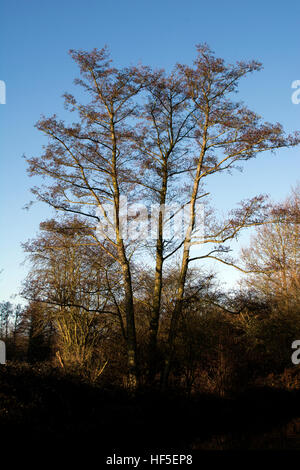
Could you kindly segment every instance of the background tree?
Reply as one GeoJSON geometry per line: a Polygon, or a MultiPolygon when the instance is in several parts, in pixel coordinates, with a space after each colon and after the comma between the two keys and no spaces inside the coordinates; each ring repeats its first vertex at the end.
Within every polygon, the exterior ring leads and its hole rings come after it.
{"type": "Polygon", "coordinates": [[[18,347],[20,346],[22,350],[24,350],[23,345],[18,343],[22,343],[22,325],[24,312],[24,308],[19,304],[14,304],[8,301],[6,302],[0,302],[0,338],[6,342],[7,354],[8,359],[11,360],[16,359],[18,355],[18,347]],[[18,340],[20,335],[20,341],[18,340]]]}
{"type": "Polygon", "coordinates": [[[273,204],[272,211],[273,216],[279,219],[277,222],[267,224],[259,228],[251,239],[250,246],[242,250],[242,257],[245,263],[246,269],[253,272],[246,277],[245,283],[248,288],[253,290],[266,302],[277,305],[282,312],[286,312],[292,309],[298,308],[300,295],[300,239],[299,234],[300,212],[300,189],[298,186],[283,204],[273,204]]]}
{"type": "Polygon", "coordinates": [[[51,326],[51,323],[49,318],[46,304],[42,304],[34,301],[30,301],[23,314],[23,331],[27,332],[28,339],[27,344],[27,361],[32,364],[50,360],[52,356],[52,352],[55,342],[54,330],[51,326]]]}
{"type": "Polygon", "coordinates": [[[5,340],[7,340],[9,335],[10,329],[10,324],[12,319],[14,308],[12,303],[10,302],[2,302],[0,305],[0,337],[5,340]]]}
{"type": "MultiPolygon", "coordinates": [[[[24,287],[23,295],[38,308],[40,319],[37,314],[31,315],[31,325],[30,330],[40,322],[42,332],[47,324],[54,330],[56,338],[55,343],[59,359],[65,367],[75,365],[88,369],[96,369],[99,365],[101,340],[105,331],[123,319],[119,317],[111,298],[111,291],[107,283],[107,273],[114,263],[108,255],[101,257],[95,256],[95,247],[91,244],[85,228],[76,217],[62,222],[51,220],[41,225],[42,233],[37,239],[31,241],[24,245],[25,250],[29,253],[32,266],[24,287]]],[[[33,341],[38,341],[39,333],[35,331],[31,336],[33,341]]]]}

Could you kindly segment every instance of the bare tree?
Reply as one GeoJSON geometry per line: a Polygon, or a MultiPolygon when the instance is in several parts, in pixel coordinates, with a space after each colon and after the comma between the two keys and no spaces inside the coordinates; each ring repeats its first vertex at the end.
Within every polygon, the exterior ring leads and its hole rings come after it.
{"type": "Polygon", "coordinates": [[[25,250],[29,255],[32,267],[24,285],[23,295],[30,303],[41,307],[37,309],[41,314],[39,319],[35,317],[35,325],[38,321],[43,329],[46,324],[51,325],[56,334],[57,353],[60,360],[66,366],[80,365],[90,370],[96,366],[95,352],[101,348],[101,341],[103,337],[111,327],[123,320],[117,313],[111,297],[111,292],[106,280],[108,271],[113,271],[115,263],[107,254],[99,259],[98,250],[94,246],[90,246],[90,239],[83,224],[75,217],[59,222],[51,220],[41,224],[42,232],[40,236],[24,245],[25,250]]]}
{"type": "Polygon", "coordinates": [[[163,380],[164,386],[166,386],[171,366],[174,342],[178,323],[182,310],[186,278],[189,264],[192,261],[208,258],[231,264],[224,256],[229,250],[223,244],[237,236],[241,229],[261,223],[264,219],[265,199],[261,196],[255,197],[251,200],[242,202],[239,209],[232,213],[230,217],[221,224],[213,226],[211,231],[207,230],[203,240],[193,241],[196,227],[196,202],[201,194],[201,183],[209,176],[236,168],[238,164],[253,158],[258,154],[264,151],[297,145],[300,141],[298,134],[285,136],[280,124],[263,123],[259,116],[240,103],[233,101],[232,94],[236,91],[240,79],[244,76],[261,68],[261,64],[254,61],[248,63],[239,61],[236,65],[226,65],[222,59],[216,58],[207,45],[197,47],[198,55],[193,68],[186,66],[179,66],[181,77],[196,108],[194,115],[197,127],[195,134],[195,142],[198,148],[192,180],[189,202],[189,221],[183,242],[183,249],[181,267],[176,299],[169,333],[167,354],[163,380]],[[207,252],[200,256],[190,256],[191,248],[193,244],[209,246],[207,252]]]}
{"type": "MultiPolygon", "coordinates": [[[[166,228],[174,214],[168,211],[175,202],[180,206],[182,199],[181,191],[184,192],[184,181],[181,177],[190,170],[191,163],[187,157],[189,147],[195,125],[192,118],[193,107],[185,90],[175,69],[169,76],[164,70],[154,73],[144,75],[147,93],[140,117],[140,122],[135,136],[135,140],[139,165],[139,171],[134,180],[143,189],[142,196],[144,201],[156,205],[156,213],[153,205],[151,208],[152,226],[155,230],[153,247],[154,263],[155,270],[150,305],[149,344],[149,377],[150,381],[154,378],[157,352],[157,340],[161,308],[161,300],[163,284],[163,264],[174,255],[179,247],[176,248],[176,242],[171,234],[167,234],[166,228]]],[[[152,242],[148,241],[149,248],[152,242]]]]}
{"type": "Polygon", "coordinates": [[[8,301],[0,303],[0,337],[7,340],[9,336],[10,330],[10,326],[14,312],[14,307],[12,303],[8,301]]]}
{"type": "Polygon", "coordinates": [[[299,186],[283,204],[274,204],[272,208],[273,217],[277,218],[277,221],[260,227],[252,238],[249,247],[242,250],[242,255],[246,268],[249,272],[245,280],[246,286],[258,293],[261,300],[277,303],[282,311],[287,311],[298,306],[299,302],[300,286],[300,241],[299,233],[300,211],[300,197],[299,186]]]}
{"type": "Polygon", "coordinates": [[[90,221],[90,234],[95,244],[120,265],[123,279],[123,308],[126,318],[126,333],[129,381],[130,387],[134,389],[137,385],[136,339],[134,315],[132,283],[129,257],[122,235],[122,229],[120,221],[120,196],[123,192],[129,198],[133,190],[133,185],[128,183],[129,176],[132,172],[133,156],[130,141],[132,122],[138,109],[133,101],[143,86],[136,68],[117,69],[111,66],[106,48],[99,51],[94,49],[91,53],[79,51],[71,51],[71,55],[80,68],[82,79],[75,81],[86,90],[91,99],[89,104],[78,104],[74,97],[68,94],[65,95],[66,106],[72,111],[78,111],[80,123],[68,126],[54,117],[41,119],[36,126],[49,137],[49,143],[45,152],[41,157],[28,159],[31,174],[47,176],[56,182],[45,190],[36,187],[33,191],[39,199],[66,213],[77,214],[90,221]],[[95,230],[101,219],[99,211],[110,229],[109,235],[103,230],[101,234],[102,238],[96,235],[95,230]],[[105,208],[106,203],[113,205],[113,219],[109,217],[105,208]]]}
{"type": "MultiPolygon", "coordinates": [[[[211,258],[233,265],[227,255],[229,249],[226,242],[236,238],[241,229],[261,223],[266,209],[264,197],[260,196],[244,202],[223,221],[211,223],[203,239],[199,238],[197,222],[197,202],[207,196],[204,187],[206,177],[234,169],[238,165],[262,152],[299,144],[298,134],[286,137],[280,124],[263,123],[258,116],[232,97],[242,77],[261,68],[258,62],[239,62],[235,65],[226,65],[222,59],[216,58],[210,49],[205,45],[197,48],[198,54],[193,67],[178,64],[171,74],[143,67],[119,69],[112,67],[106,49],[90,52],[70,51],[80,68],[82,79],[75,81],[84,88],[91,99],[88,104],[79,104],[72,95],[65,94],[66,106],[79,114],[79,123],[68,125],[54,117],[41,119],[36,127],[48,136],[49,143],[42,157],[28,159],[30,174],[46,176],[48,185],[33,190],[38,199],[65,213],[77,214],[84,223],[92,244],[118,264],[122,277],[122,296],[112,296],[121,318],[125,316],[125,333],[130,388],[134,389],[138,384],[134,303],[139,287],[134,293],[133,276],[133,260],[138,251],[130,238],[125,239],[122,229],[122,195],[126,195],[129,203],[141,197],[146,206],[155,201],[159,207],[155,225],[156,239],[154,244],[155,268],[153,279],[153,295],[150,303],[150,326],[149,333],[150,369],[154,370],[164,276],[164,266],[176,256],[181,256],[181,260],[167,344],[167,353],[163,381],[166,386],[171,366],[175,339],[183,305],[189,265],[192,261],[211,258]],[[166,214],[164,208],[173,202],[188,210],[188,222],[183,235],[178,238],[166,234],[165,226],[175,215],[166,214]],[[208,248],[201,256],[192,254],[192,246],[203,246],[208,248]],[[113,208],[113,217],[107,212],[107,203],[113,208]],[[109,230],[103,230],[104,221],[109,230]]],[[[150,244],[147,240],[140,243],[144,248],[150,244]]],[[[111,294],[115,286],[110,281],[111,294]]]]}

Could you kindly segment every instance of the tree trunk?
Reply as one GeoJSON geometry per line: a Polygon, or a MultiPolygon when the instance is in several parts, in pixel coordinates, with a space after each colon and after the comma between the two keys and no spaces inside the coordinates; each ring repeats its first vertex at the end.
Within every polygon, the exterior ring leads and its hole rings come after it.
{"type": "Polygon", "coordinates": [[[124,285],[124,307],[126,319],[126,336],[127,356],[128,378],[128,384],[130,390],[133,394],[138,386],[137,357],[136,334],[134,308],[132,284],[130,266],[126,253],[120,225],[120,195],[118,175],[117,164],[117,140],[113,112],[109,115],[111,120],[110,124],[112,145],[112,180],[114,191],[114,204],[115,226],[115,231],[118,254],[119,261],[122,268],[123,281],[124,285]]]}
{"type": "Polygon", "coordinates": [[[136,334],[134,312],[131,277],[128,262],[125,262],[122,266],[125,298],[124,299],[124,307],[126,315],[126,330],[127,352],[128,379],[128,383],[130,391],[134,392],[138,386],[137,354],[136,341],[136,334]]]}
{"type": "Polygon", "coordinates": [[[162,185],[160,196],[160,202],[157,237],[156,251],[155,279],[154,283],[153,300],[151,312],[149,338],[149,358],[148,381],[151,385],[155,377],[157,369],[157,340],[159,324],[160,310],[161,303],[162,281],[163,259],[163,247],[164,209],[167,191],[167,166],[164,164],[164,169],[162,185]]]}
{"type": "Polygon", "coordinates": [[[209,121],[209,108],[207,106],[206,113],[205,123],[203,131],[203,137],[201,149],[197,165],[190,202],[190,206],[189,225],[187,229],[184,241],[183,254],[181,268],[178,285],[174,309],[172,314],[169,332],[167,350],[164,369],[161,379],[162,390],[166,389],[168,384],[168,380],[172,364],[174,353],[174,346],[177,330],[179,320],[182,312],[185,286],[192,238],[192,233],[195,225],[196,213],[196,203],[201,177],[202,168],[204,157],[206,152],[207,136],[209,121]]]}

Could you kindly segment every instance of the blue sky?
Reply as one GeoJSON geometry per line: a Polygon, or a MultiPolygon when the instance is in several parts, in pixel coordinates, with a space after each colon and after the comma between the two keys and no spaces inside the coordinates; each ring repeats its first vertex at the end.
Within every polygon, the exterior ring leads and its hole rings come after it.
{"type": "MultiPolygon", "coordinates": [[[[63,117],[65,113],[61,96],[64,92],[75,90],[72,81],[78,74],[77,69],[67,53],[70,48],[87,50],[107,44],[116,63],[122,65],[134,64],[138,62],[169,69],[177,62],[191,63],[195,54],[195,43],[207,42],[216,53],[230,62],[245,59],[257,59],[264,63],[264,70],[251,76],[241,83],[240,97],[249,107],[270,121],[281,122],[288,131],[299,129],[300,106],[291,102],[291,83],[300,78],[299,51],[300,47],[299,22],[300,5],[298,1],[272,2],[267,0],[247,2],[234,1],[160,0],[145,1],[129,0],[101,1],[55,0],[51,2],[10,0],[1,3],[0,62],[0,79],[5,81],[7,89],[7,103],[0,106],[0,178],[1,224],[0,301],[8,299],[19,291],[27,267],[20,264],[25,258],[20,244],[38,232],[39,222],[53,214],[46,206],[37,203],[29,212],[22,209],[31,199],[30,188],[35,182],[27,176],[23,153],[29,156],[38,155],[45,140],[33,126],[42,114],[49,115],[56,113],[63,117]]],[[[241,199],[260,193],[269,193],[275,201],[284,198],[299,179],[299,149],[281,150],[276,156],[265,154],[246,164],[244,173],[212,178],[209,189],[217,206],[224,212],[241,199]]],[[[236,276],[226,271],[226,278],[232,281],[236,276]]]]}

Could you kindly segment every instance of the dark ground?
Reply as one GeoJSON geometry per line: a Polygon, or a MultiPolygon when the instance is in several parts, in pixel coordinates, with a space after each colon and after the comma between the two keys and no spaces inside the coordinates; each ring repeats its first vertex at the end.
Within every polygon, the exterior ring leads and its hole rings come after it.
{"type": "Polygon", "coordinates": [[[226,451],[218,454],[225,455],[227,451],[264,450],[288,451],[300,449],[300,390],[291,391],[262,387],[250,389],[233,399],[222,399],[214,396],[200,395],[189,398],[174,392],[163,395],[145,390],[139,392],[135,398],[131,398],[121,389],[92,385],[81,382],[75,377],[63,375],[55,370],[43,370],[43,368],[6,365],[0,368],[0,424],[1,450],[5,449],[6,443],[13,443],[15,450],[20,445],[25,445],[29,452],[46,445],[51,445],[52,453],[58,452],[61,447],[65,452],[94,455],[100,460],[114,453],[121,455],[139,455],[172,453],[179,454],[199,454],[205,451],[226,451]]]}

